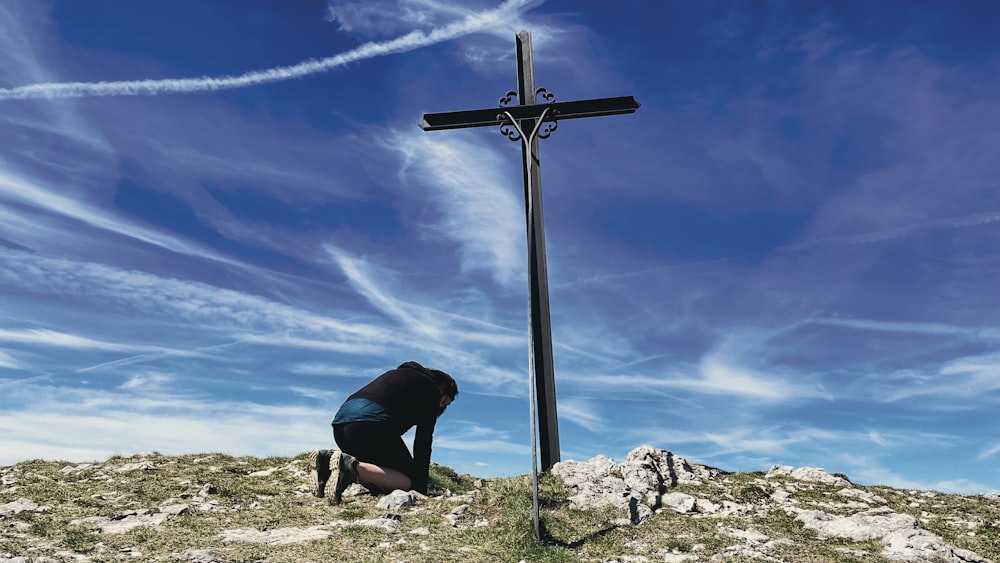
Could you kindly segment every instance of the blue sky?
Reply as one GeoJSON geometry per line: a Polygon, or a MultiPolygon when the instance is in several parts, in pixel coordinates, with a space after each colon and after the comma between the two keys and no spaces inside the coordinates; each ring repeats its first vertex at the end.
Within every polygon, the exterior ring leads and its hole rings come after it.
{"type": "Polygon", "coordinates": [[[423,113],[489,107],[515,85],[514,34],[523,28],[533,33],[536,84],[565,100],[632,95],[643,105],[635,115],[567,121],[540,146],[562,459],[617,458],[645,443],[727,470],[761,470],[776,464],[825,467],[863,483],[970,493],[1000,491],[1000,289],[1000,105],[1000,44],[992,28],[1000,8],[983,2],[623,2],[440,0],[265,2],[11,0],[0,5],[0,464],[36,457],[84,461],[141,451],[292,455],[331,443],[328,422],[343,399],[373,376],[411,359],[453,373],[462,393],[438,425],[434,460],[481,477],[529,472],[525,235],[519,147],[491,128],[426,133],[415,127],[423,113]]]}

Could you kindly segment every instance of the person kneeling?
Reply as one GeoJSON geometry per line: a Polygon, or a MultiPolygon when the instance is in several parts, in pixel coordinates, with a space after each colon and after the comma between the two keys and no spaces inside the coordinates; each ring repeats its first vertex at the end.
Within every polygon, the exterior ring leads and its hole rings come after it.
{"type": "Polygon", "coordinates": [[[373,493],[380,494],[399,489],[427,493],[430,460],[434,430],[438,418],[455,399],[458,393],[457,382],[445,372],[425,367],[411,360],[381,375],[348,397],[332,420],[334,439],[340,450],[320,450],[310,453],[310,464],[314,478],[315,494],[335,505],[341,503],[343,492],[353,483],[360,483],[373,493]],[[412,456],[401,436],[414,426],[416,430],[412,456]]]}

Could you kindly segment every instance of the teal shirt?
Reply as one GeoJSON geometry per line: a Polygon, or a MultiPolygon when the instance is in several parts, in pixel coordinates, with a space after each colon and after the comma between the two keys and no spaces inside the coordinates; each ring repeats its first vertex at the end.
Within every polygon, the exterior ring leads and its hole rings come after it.
{"type": "Polygon", "coordinates": [[[355,398],[347,401],[342,405],[336,414],[331,424],[334,425],[343,424],[351,422],[384,422],[392,420],[389,415],[382,406],[368,399],[360,398],[355,398]]]}

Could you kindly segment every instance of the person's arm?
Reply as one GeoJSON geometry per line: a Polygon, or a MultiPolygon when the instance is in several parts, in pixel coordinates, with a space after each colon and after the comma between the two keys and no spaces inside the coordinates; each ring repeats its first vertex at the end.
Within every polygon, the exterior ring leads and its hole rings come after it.
{"type": "Polygon", "coordinates": [[[427,422],[421,423],[417,425],[413,449],[414,469],[411,479],[411,489],[426,495],[429,478],[429,468],[432,445],[433,435],[436,419],[432,418],[427,422]]]}

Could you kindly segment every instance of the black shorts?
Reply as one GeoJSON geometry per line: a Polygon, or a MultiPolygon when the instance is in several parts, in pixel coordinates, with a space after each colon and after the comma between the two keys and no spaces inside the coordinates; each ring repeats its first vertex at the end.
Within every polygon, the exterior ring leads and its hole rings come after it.
{"type": "Polygon", "coordinates": [[[361,461],[374,464],[384,468],[390,468],[401,472],[413,480],[414,460],[402,438],[390,424],[383,422],[351,422],[333,426],[333,434],[336,442],[340,449],[361,461]]]}

